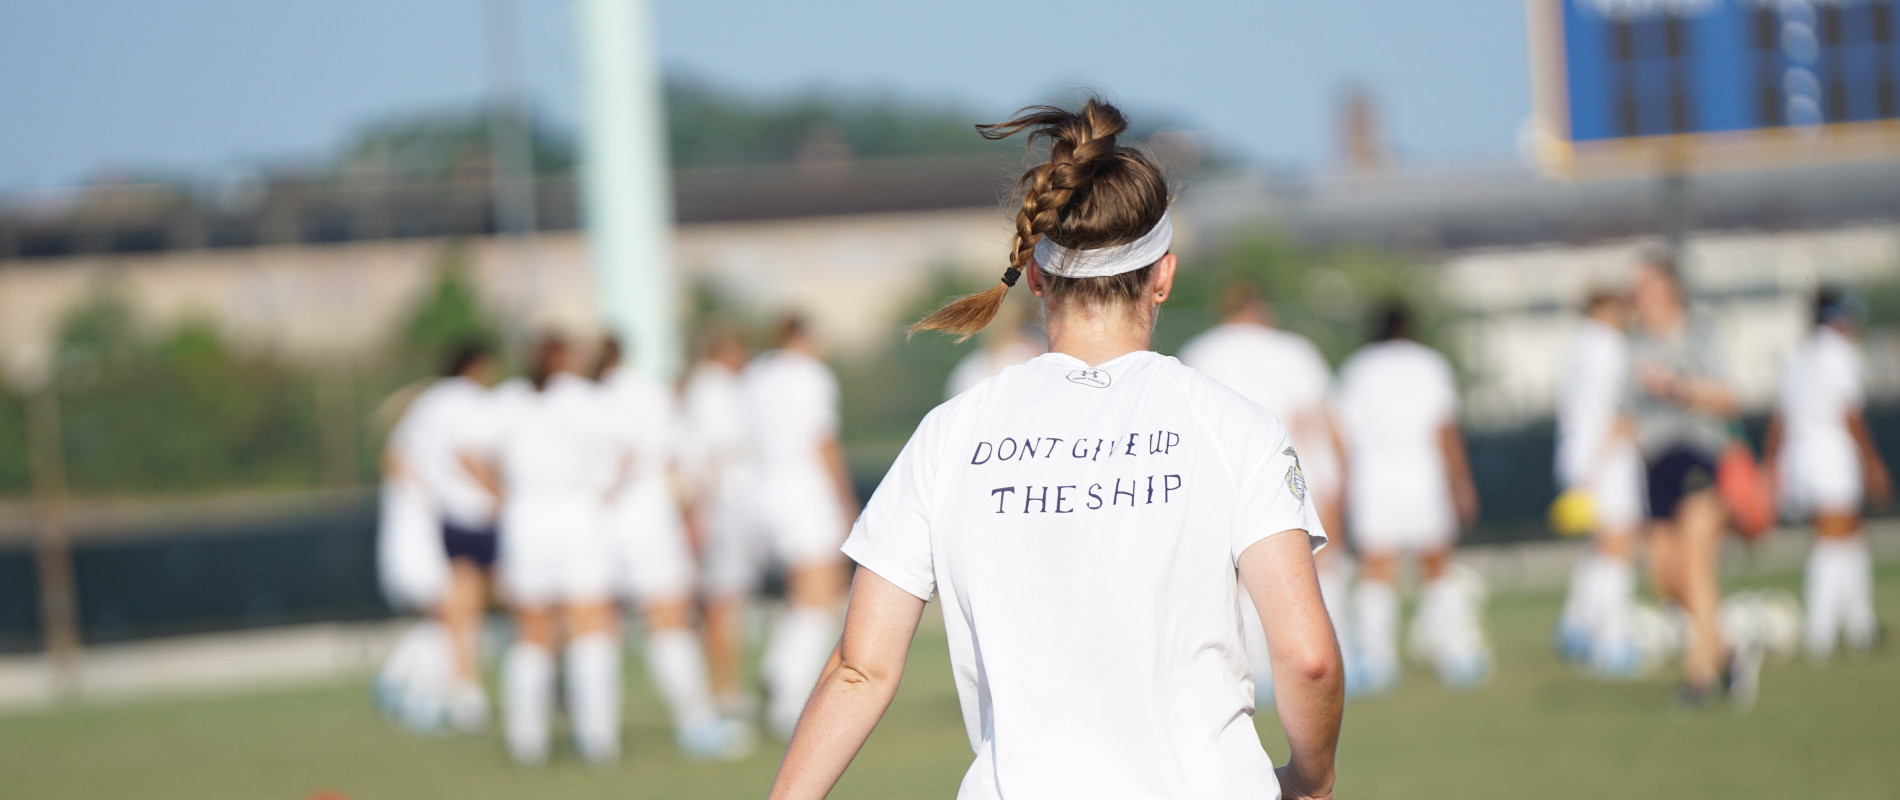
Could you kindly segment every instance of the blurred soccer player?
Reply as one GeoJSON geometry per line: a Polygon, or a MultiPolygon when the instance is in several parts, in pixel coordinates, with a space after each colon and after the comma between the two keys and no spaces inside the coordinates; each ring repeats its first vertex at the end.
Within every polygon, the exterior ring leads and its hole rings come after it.
{"type": "Polygon", "coordinates": [[[787,607],[776,624],[764,654],[763,670],[768,692],[766,725],[776,735],[788,738],[837,634],[837,618],[847,578],[838,548],[858,507],[839,439],[839,395],[836,377],[818,356],[817,344],[803,319],[791,315],[780,322],[776,334],[777,348],[757,356],[744,371],[743,378],[755,473],[755,494],[750,505],[766,545],[787,571],[787,607]]]}
{"type": "Polygon", "coordinates": [[[1050,160],[1028,171],[1009,266],[996,288],[954,301],[914,327],[968,335],[984,327],[1019,276],[1044,303],[1052,351],[960,394],[926,416],[887,474],[843,548],[859,564],[845,629],[794,735],[769,797],[787,800],[823,797],[853,759],[893,697],[920,617],[933,593],[941,606],[968,737],[975,754],[957,797],[1330,798],[1342,699],[1338,649],[1319,594],[1310,552],[1325,541],[1286,431],[1270,413],[1208,377],[1148,349],[1159,305],[1174,287],[1168,183],[1142,152],[1115,144],[1126,123],[1114,107],[1093,99],[1079,114],[1042,106],[986,132],[994,138],[1022,131],[1049,140],[1050,160]],[[1266,627],[1280,674],[1276,699],[1293,758],[1277,772],[1258,740],[1237,607],[1243,580],[1266,627]]]}
{"type": "Polygon", "coordinates": [[[1442,354],[1414,340],[1413,318],[1408,307],[1394,302],[1378,316],[1375,340],[1350,356],[1340,369],[1339,419],[1352,475],[1347,487],[1347,510],[1362,569],[1354,600],[1366,690],[1390,688],[1399,676],[1399,600],[1395,572],[1400,557],[1418,558],[1424,578],[1412,638],[1418,653],[1432,664],[1440,680],[1453,687],[1470,687],[1487,680],[1494,665],[1482,624],[1483,589],[1475,574],[1452,569],[1451,554],[1460,529],[1475,522],[1478,504],[1457,419],[1458,399],[1453,369],[1442,354]]]}
{"type": "Polygon", "coordinates": [[[693,519],[698,532],[705,604],[704,624],[710,681],[716,703],[724,714],[735,717],[751,714],[754,703],[743,682],[744,618],[757,585],[765,556],[748,506],[754,486],[749,476],[748,411],[738,378],[749,356],[739,332],[727,324],[711,325],[703,336],[701,357],[690,373],[684,387],[685,427],[689,441],[682,459],[692,498],[693,519]]]}
{"type": "Polygon", "coordinates": [[[496,519],[499,488],[484,435],[494,425],[494,400],[488,387],[495,378],[495,363],[486,346],[470,344],[456,348],[439,379],[417,396],[390,437],[389,456],[396,492],[385,500],[385,510],[416,531],[386,555],[386,567],[421,576],[429,587],[411,592],[432,606],[442,626],[440,632],[420,629],[401,644],[399,656],[426,674],[434,664],[445,659],[448,673],[438,689],[449,723],[465,733],[485,728],[490,710],[479,678],[479,637],[488,595],[488,582],[497,553],[496,519]],[[431,653],[430,639],[445,638],[448,650],[440,656],[431,653]]]}
{"type": "Polygon", "coordinates": [[[1769,425],[1764,458],[1775,469],[1785,510],[1811,519],[1815,532],[1805,573],[1805,648],[1811,659],[1826,660],[1842,640],[1849,649],[1871,649],[1879,633],[1872,598],[1872,564],[1860,517],[1864,497],[1884,503],[1892,489],[1889,473],[1871,439],[1862,412],[1864,403],[1862,359],[1856,344],[1858,308],[1837,289],[1821,289],[1814,303],[1815,330],[1790,356],[1781,372],[1776,411],[1769,425]]]}
{"type": "Polygon", "coordinates": [[[1597,291],[1589,299],[1565,363],[1558,408],[1556,470],[1558,486],[1588,496],[1593,518],[1593,549],[1574,568],[1559,625],[1559,647],[1564,656],[1608,677],[1627,677],[1639,669],[1644,659],[1633,641],[1630,627],[1635,595],[1634,559],[1638,533],[1643,523],[1643,463],[1635,444],[1617,424],[1629,374],[1629,352],[1623,329],[1627,311],[1621,295],[1597,291]]]}
{"type": "Polygon", "coordinates": [[[613,596],[615,561],[606,511],[628,478],[632,463],[624,422],[595,384],[576,373],[576,356],[562,337],[548,337],[537,344],[528,380],[506,383],[501,390],[502,413],[496,436],[503,484],[501,586],[515,616],[517,638],[504,660],[503,693],[507,744],[517,764],[538,765],[549,757],[557,643],[565,639],[566,705],[577,748],[584,759],[600,763],[617,757],[620,745],[621,686],[619,633],[613,596]]]}
{"type": "MultiPolygon", "coordinates": [[[[1222,323],[1191,340],[1181,350],[1181,360],[1275,413],[1289,429],[1315,508],[1328,532],[1342,531],[1343,476],[1339,456],[1339,440],[1332,408],[1332,376],[1330,367],[1310,339],[1274,326],[1274,311],[1249,283],[1237,282],[1228,286],[1222,301],[1222,323]]],[[[1359,670],[1349,626],[1348,607],[1352,568],[1337,541],[1316,556],[1322,594],[1342,645],[1349,691],[1354,691],[1359,670]]],[[[1240,604],[1249,653],[1255,668],[1257,695],[1265,702],[1271,699],[1270,661],[1262,628],[1247,602],[1240,604]]]]}
{"type": "Polygon", "coordinates": [[[714,706],[707,680],[703,642],[693,625],[694,565],[681,516],[676,457],[681,437],[681,424],[670,388],[636,370],[622,369],[619,341],[609,338],[602,343],[595,372],[614,414],[626,428],[633,454],[630,482],[610,501],[607,513],[624,591],[637,605],[645,623],[645,648],[650,674],[673,719],[679,748],[690,758],[721,759],[741,756],[749,746],[743,725],[723,719],[714,706]]]}
{"type": "Polygon", "coordinates": [[[1738,707],[1753,704],[1760,653],[1746,647],[1731,649],[1723,636],[1720,621],[1719,551],[1725,525],[1725,509],[1716,489],[1716,462],[1730,442],[1728,423],[1739,411],[1738,401],[1725,380],[1712,319],[1691,311],[1672,255],[1659,250],[1645,253],[1631,294],[1638,328],[1631,342],[1632,374],[1626,406],[1646,461],[1651,579],[1660,594],[1680,605],[1690,622],[1684,650],[1684,683],[1673,696],[1678,706],[1694,708],[1725,692],[1738,707]]]}

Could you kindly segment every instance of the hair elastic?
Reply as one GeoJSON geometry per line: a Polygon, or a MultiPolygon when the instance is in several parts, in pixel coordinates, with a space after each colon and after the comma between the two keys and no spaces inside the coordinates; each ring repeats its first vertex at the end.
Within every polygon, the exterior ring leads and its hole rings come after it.
{"type": "Polygon", "coordinates": [[[1021,270],[1013,266],[1006,269],[1001,279],[1004,284],[1009,287],[1013,287],[1017,282],[1021,274],[1021,270]]]}

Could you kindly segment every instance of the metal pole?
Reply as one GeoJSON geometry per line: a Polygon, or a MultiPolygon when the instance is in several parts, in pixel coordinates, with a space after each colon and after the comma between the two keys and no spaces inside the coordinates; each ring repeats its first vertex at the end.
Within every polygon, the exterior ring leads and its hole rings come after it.
{"type": "Polygon", "coordinates": [[[633,366],[656,378],[669,379],[678,371],[682,358],[679,312],[680,296],[672,243],[673,214],[666,147],[663,96],[648,0],[577,0],[576,7],[583,106],[583,173],[585,222],[603,315],[610,326],[631,345],[633,366]]]}
{"type": "Polygon", "coordinates": [[[1682,170],[1670,168],[1663,173],[1661,188],[1661,205],[1662,231],[1665,242],[1679,264],[1683,262],[1690,224],[1688,177],[1682,170]]]}
{"type": "Polygon", "coordinates": [[[55,383],[49,380],[29,399],[27,413],[35,528],[36,562],[44,646],[52,669],[52,688],[57,699],[71,698],[79,688],[80,637],[77,611],[76,584],[67,529],[65,525],[66,497],[65,469],[59,405],[55,383]]]}

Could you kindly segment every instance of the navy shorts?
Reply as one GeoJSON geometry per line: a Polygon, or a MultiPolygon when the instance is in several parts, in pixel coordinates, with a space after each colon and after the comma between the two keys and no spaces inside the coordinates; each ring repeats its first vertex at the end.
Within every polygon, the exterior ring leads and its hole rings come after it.
{"type": "Polygon", "coordinates": [[[471,528],[444,521],[442,525],[442,537],[446,553],[450,560],[468,560],[485,569],[493,566],[497,557],[497,536],[494,528],[471,528]]]}
{"type": "Polygon", "coordinates": [[[1716,468],[1714,459],[1697,449],[1675,444],[1647,462],[1647,486],[1650,517],[1667,521],[1674,518],[1682,500],[1698,492],[1712,489],[1715,485],[1716,468]]]}

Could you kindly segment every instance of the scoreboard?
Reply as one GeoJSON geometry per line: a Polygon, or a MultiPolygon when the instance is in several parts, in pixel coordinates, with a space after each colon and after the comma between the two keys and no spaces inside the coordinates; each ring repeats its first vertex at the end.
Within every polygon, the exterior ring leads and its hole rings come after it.
{"type": "Polygon", "coordinates": [[[1537,157],[1549,170],[1572,175],[1654,172],[1677,173],[1854,158],[1900,158],[1900,0],[1529,0],[1537,157]]]}

